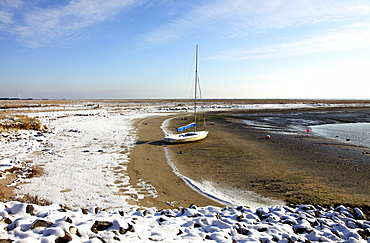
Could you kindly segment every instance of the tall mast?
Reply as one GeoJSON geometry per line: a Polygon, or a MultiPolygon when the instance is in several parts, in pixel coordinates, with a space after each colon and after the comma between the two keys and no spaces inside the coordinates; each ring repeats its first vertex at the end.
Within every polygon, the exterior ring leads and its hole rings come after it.
{"type": "MultiPolygon", "coordinates": [[[[194,121],[196,124],[197,120],[197,111],[196,113],[197,107],[197,90],[198,74],[198,45],[196,45],[196,56],[195,73],[195,89],[194,93],[195,91],[194,110],[194,121]]],[[[194,132],[196,132],[196,126],[194,126],[194,132]]]]}

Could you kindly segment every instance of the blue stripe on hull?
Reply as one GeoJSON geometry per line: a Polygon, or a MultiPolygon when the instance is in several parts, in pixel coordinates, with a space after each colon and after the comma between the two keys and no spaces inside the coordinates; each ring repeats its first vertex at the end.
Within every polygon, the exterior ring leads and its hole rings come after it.
{"type": "Polygon", "coordinates": [[[182,127],[176,128],[176,131],[183,131],[189,128],[196,126],[196,125],[195,121],[194,123],[191,123],[187,125],[182,127]]]}

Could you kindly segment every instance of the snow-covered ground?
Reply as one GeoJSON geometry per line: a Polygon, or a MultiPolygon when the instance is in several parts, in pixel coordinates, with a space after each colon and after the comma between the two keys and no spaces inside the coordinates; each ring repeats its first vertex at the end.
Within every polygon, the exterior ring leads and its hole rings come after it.
{"type": "Polygon", "coordinates": [[[187,208],[179,209],[170,209],[158,211],[154,208],[140,210],[132,209],[128,210],[100,211],[93,208],[89,210],[68,210],[56,204],[49,206],[39,206],[16,202],[0,203],[1,226],[0,231],[0,239],[11,239],[17,242],[114,242],[150,242],[154,241],[171,242],[276,242],[284,243],[295,242],[370,242],[364,239],[370,235],[370,221],[359,220],[344,207],[340,206],[335,209],[324,209],[307,205],[295,208],[287,207],[277,207],[250,209],[242,206],[221,208],[215,207],[197,207],[193,205],[187,208]]]}
{"type": "MultiPolygon", "coordinates": [[[[346,209],[326,210],[311,207],[289,208],[283,206],[253,205],[247,200],[234,200],[233,207],[227,208],[207,207],[203,208],[191,207],[182,211],[170,210],[159,212],[152,208],[145,211],[138,211],[126,202],[149,196],[157,196],[155,188],[147,181],[139,181],[134,185],[130,184],[126,169],[129,162],[129,154],[136,141],[135,119],[151,116],[166,115],[170,112],[183,111],[189,107],[160,108],[152,106],[128,109],[119,109],[115,107],[89,107],[78,105],[75,110],[73,106],[57,111],[29,110],[29,116],[36,117],[49,127],[50,132],[21,131],[0,133],[0,166],[2,178],[13,169],[18,166],[22,172],[11,186],[16,186],[16,193],[36,195],[55,203],[50,206],[34,206],[35,212],[27,213],[27,204],[11,202],[0,205],[1,223],[6,224],[0,230],[0,239],[13,239],[19,242],[54,242],[56,238],[68,235],[75,242],[114,242],[120,239],[132,242],[144,242],[154,240],[192,242],[207,239],[223,242],[230,242],[234,240],[242,242],[268,242],[273,241],[286,242],[303,241],[307,239],[311,241],[358,242],[362,239],[358,231],[370,233],[370,222],[361,220],[355,220],[346,209]],[[28,179],[28,175],[35,164],[43,167],[44,173],[41,177],[28,179]],[[91,230],[95,221],[109,221],[108,230],[91,230]],[[254,207],[258,210],[236,207],[235,202],[254,207]],[[107,208],[110,210],[92,214],[93,208],[107,208]],[[39,227],[33,225],[39,221],[51,222],[39,227]],[[58,204],[66,205],[74,210],[63,210],[58,204]],[[90,213],[84,214],[80,208],[91,208],[90,213]],[[18,182],[29,182],[20,186],[18,182]],[[133,230],[123,233],[128,228],[133,230]]],[[[210,105],[206,109],[233,109],[294,108],[319,105],[293,104],[270,105],[210,105]]],[[[234,195],[223,195],[208,183],[190,182],[200,188],[203,193],[212,195],[227,202],[234,195]]]]}

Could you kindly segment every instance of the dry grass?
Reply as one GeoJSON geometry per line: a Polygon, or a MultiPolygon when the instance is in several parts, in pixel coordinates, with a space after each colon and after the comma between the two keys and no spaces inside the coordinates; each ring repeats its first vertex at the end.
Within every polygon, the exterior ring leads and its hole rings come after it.
{"type": "Polygon", "coordinates": [[[32,130],[44,132],[47,130],[47,127],[40,122],[37,118],[33,118],[25,115],[18,115],[16,116],[0,116],[0,133],[1,131],[14,130],[32,130]]]}
{"type": "Polygon", "coordinates": [[[17,200],[24,203],[40,205],[40,206],[44,206],[51,205],[52,203],[51,201],[44,199],[36,195],[35,196],[28,194],[24,194],[26,195],[22,195],[22,197],[17,198],[17,200]]]}

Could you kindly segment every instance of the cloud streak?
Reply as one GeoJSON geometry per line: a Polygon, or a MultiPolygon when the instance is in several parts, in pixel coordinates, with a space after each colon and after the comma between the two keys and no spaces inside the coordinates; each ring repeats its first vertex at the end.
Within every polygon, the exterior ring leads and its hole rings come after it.
{"type": "Polygon", "coordinates": [[[142,46],[160,45],[186,37],[206,33],[211,37],[227,39],[241,39],[251,33],[259,33],[273,29],[278,29],[347,20],[370,14],[370,3],[366,0],[303,0],[299,1],[289,0],[277,0],[273,1],[267,0],[254,1],[236,0],[232,1],[226,0],[216,0],[173,2],[138,0],[66,0],[56,3],[51,1],[1,0],[0,5],[0,30],[14,36],[23,44],[29,47],[50,46],[63,41],[84,39],[94,36],[87,33],[88,28],[97,24],[112,21],[116,18],[120,18],[126,11],[135,6],[142,6],[149,8],[159,6],[158,10],[167,11],[178,11],[167,16],[160,25],[145,33],[140,28],[137,32],[142,46]]]}
{"type": "Polygon", "coordinates": [[[19,41],[30,47],[37,47],[51,44],[52,41],[58,39],[67,39],[74,35],[78,36],[84,29],[92,25],[109,20],[117,15],[127,8],[141,2],[136,0],[129,0],[125,1],[115,0],[73,0],[64,5],[50,6],[46,7],[24,2],[19,0],[15,0],[16,4],[11,1],[6,1],[2,4],[5,10],[0,13],[0,21],[3,25],[2,29],[18,37],[19,41]],[[14,17],[19,14],[21,17],[14,17]]]}
{"type": "Polygon", "coordinates": [[[338,21],[348,20],[356,17],[370,14],[370,3],[365,0],[329,0],[325,1],[317,0],[304,0],[300,1],[284,0],[271,1],[267,0],[255,1],[250,1],[236,0],[234,1],[222,0],[216,1],[204,1],[190,5],[186,11],[182,11],[177,18],[171,20],[147,33],[141,38],[146,45],[161,44],[178,39],[188,34],[192,34],[208,32],[212,35],[224,36],[226,38],[240,38],[245,36],[249,33],[256,33],[265,31],[271,29],[280,29],[288,27],[294,27],[315,24],[324,22],[327,23],[338,21]]]}
{"type": "Polygon", "coordinates": [[[358,26],[357,28],[354,26],[342,31],[334,31],[323,34],[316,37],[307,38],[278,44],[262,45],[254,48],[233,50],[222,53],[210,59],[219,60],[237,60],[261,58],[283,58],[292,57],[314,53],[353,50],[370,47],[370,25],[366,26],[358,26]]]}

